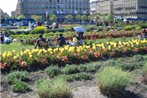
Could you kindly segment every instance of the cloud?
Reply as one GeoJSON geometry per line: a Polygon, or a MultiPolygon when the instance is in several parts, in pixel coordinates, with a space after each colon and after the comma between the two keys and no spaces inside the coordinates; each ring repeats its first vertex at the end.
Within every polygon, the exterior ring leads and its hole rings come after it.
{"type": "Polygon", "coordinates": [[[10,15],[11,15],[11,11],[14,11],[16,9],[17,1],[18,0],[0,0],[0,8],[5,12],[6,12],[10,15]]]}

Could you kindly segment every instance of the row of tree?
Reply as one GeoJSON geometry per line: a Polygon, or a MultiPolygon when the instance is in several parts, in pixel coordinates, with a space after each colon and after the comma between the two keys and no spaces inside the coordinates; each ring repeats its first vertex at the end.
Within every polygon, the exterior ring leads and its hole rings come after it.
{"type": "MultiPolygon", "coordinates": [[[[65,18],[66,20],[71,21],[75,19],[77,20],[81,20],[86,21],[90,20],[90,16],[84,15],[76,15],[75,17],[72,15],[66,15],[65,18]]],[[[48,15],[47,19],[51,21],[56,21],[57,20],[57,16],[55,14],[52,14],[48,15]]],[[[42,16],[38,15],[33,15],[30,17],[36,21],[40,21],[42,18],[42,16]]],[[[20,15],[16,18],[21,19],[26,18],[24,15],[20,15]]]]}
{"type": "MultiPolygon", "coordinates": [[[[65,19],[69,21],[78,20],[87,21],[91,20],[95,20],[97,22],[104,21],[113,22],[113,16],[111,14],[104,16],[99,15],[101,14],[94,14],[90,15],[77,15],[75,16],[71,15],[67,15],[66,14],[65,19]]],[[[57,16],[55,14],[51,14],[46,17],[48,19],[46,20],[55,21],[57,20],[57,16]]],[[[32,15],[31,18],[35,20],[37,22],[41,21],[42,17],[43,16],[37,15],[32,15]]],[[[20,19],[27,18],[23,15],[20,15],[16,18],[20,19]]]]}

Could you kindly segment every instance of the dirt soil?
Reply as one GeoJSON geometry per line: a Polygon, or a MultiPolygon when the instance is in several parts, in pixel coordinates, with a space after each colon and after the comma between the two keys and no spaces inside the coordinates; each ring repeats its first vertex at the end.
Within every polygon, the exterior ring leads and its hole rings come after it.
{"type": "MultiPolygon", "coordinates": [[[[43,72],[33,72],[29,74],[29,79],[31,80],[27,82],[31,85],[32,91],[29,92],[24,94],[14,93],[10,90],[10,86],[8,84],[7,79],[3,76],[5,75],[1,75],[1,82],[0,80],[1,84],[0,89],[1,98],[38,98],[38,97],[35,91],[35,81],[37,81],[39,79],[48,78],[48,76],[43,72]]],[[[109,98],[101,94],[97,86],[96,85],[96,81],[94,78],[93,80],[83,81],[77,81],[69,83],[69,86],[72,88],[73,98],[109,98]]],[[[139,78],[135,79],[134,83],[130,86],[126,88],[126,96],[122,97],[125,98],[147,98],[147,85],[145,85],[142,83],[141,82],[141,77],[137,77],[139,78]]]]}

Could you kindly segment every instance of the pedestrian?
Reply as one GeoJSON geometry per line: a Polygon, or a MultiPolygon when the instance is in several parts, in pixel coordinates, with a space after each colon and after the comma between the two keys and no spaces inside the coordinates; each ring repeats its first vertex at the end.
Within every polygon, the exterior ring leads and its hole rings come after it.
{"type": "Polygon", "coordinates": [[[4,39],[4,43],[9,44],[10,44],[11,41],[9,35],[6,35],[4,39]]]}
{"type": "Polygon", "coordinates": [[[66,44],[66,41],[63,35],[61,34],[60,34],[58,39],[57,39],[59,46],[62,46],[66,44]]]}
{"type": "Polygon", "coordinates": [[[4,41],[4,35],[1,31],[0,36],[0,43],[2,43],[3,45],[4,41]]]}

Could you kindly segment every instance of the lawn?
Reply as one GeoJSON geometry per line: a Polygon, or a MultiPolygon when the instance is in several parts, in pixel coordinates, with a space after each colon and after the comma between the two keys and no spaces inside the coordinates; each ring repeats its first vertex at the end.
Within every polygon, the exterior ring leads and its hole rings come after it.
{"type": "Polygon", "coordinates": [[[1,52],[8,51],[16,50],[14,51],[19,52],[26,49],[33,49],[35,47],[31,45],[23,45],[19,42],[12,42],[14,43],[6,44],[0,44],[1,50],[1,52]]]}

